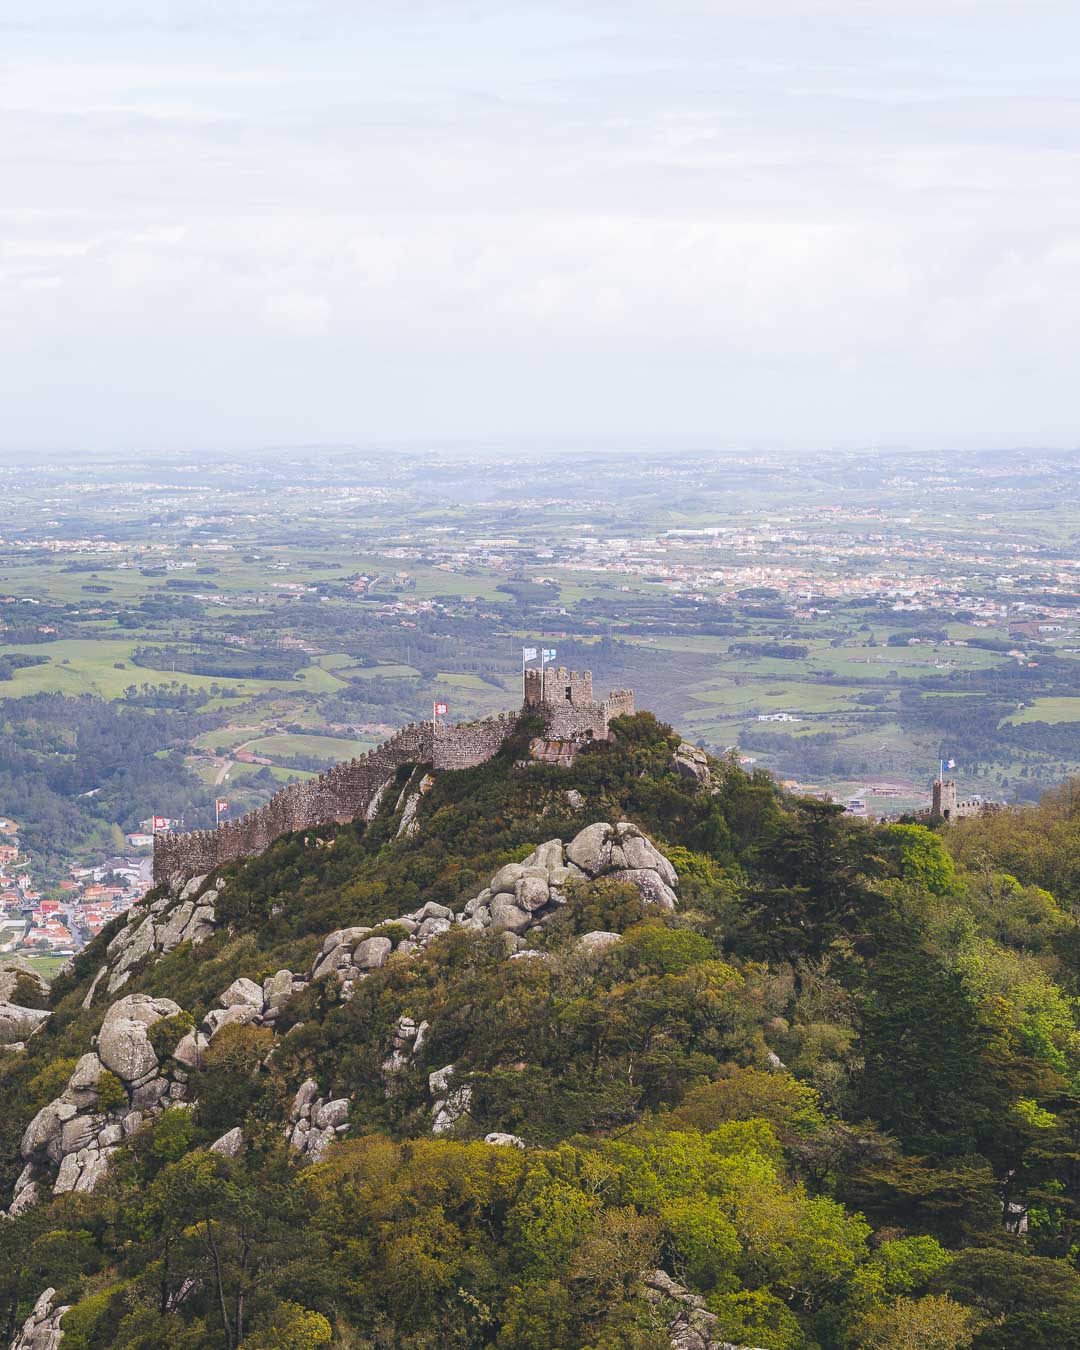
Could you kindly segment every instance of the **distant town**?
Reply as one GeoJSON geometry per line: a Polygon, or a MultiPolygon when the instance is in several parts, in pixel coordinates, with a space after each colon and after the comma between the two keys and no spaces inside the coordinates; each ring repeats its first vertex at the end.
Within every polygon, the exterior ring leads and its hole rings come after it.
{"type": "MultiPolygon", "coordinates": [[[[129,854],[107,858],[95,866],[71,866],[69,876],[48,887],[49,894],[40,889],[31,858],[20,853],[18,823],[4,816],[0,821],[0,953],[64,957],[73,956],[115,918],[124,913],[145,894],[151,884],[153,832],[139,831],[128,836],[129,854]]],[[[152,819],[146,826],[152,830],[152,819]]]]}

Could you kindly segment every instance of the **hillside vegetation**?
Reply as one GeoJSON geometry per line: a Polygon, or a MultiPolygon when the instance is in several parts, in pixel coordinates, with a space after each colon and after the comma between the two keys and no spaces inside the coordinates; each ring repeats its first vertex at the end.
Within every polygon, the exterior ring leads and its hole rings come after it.
{"type": "Polygon", "coordinates": [[[426,783],[406,766],[375,819],[283,838],[264,855],[182,890],[152,892],[133,921],[157,912],[161,926],[143,951],[114,924],[52,985],[52,1015],[21,1052],[0,1050],[0,1204],[32,1175],[40,1197],[0,1224],[0,1312],[12,1343],[44,1291],[55,1291],[27,1333],[53,1315],[65,1350],[308,1350],[660,1350],[733,1344],[773,1350],[1049,1350],[1080,1343],[1076,1221],[1080,1189],[1080,866],[1080,791],[1068,787],[1040,803],[936,833],[921,824],[867,825],[822,802],[783,795],[767,775],[711,760],[704,781],[678,769],[671,730],[645,713],[613,723],[614,739],[583,751],[570,769],[521,765],[532,724],[488,764],[426,783]],[[599,821],[634,824],[679,873],[677,909],[650,903],[628,880],[577,871],[522,936],[453,920],[492,911],[490,877],[599,821]],[[63,1100],[76,1102],[114,1142],[94,1189],[52,1193],[58,1155],[26,1150],[27,1126],[63,1100]],[[140,994],[159,1001],[144,1037],[168,1092],[151,1100],[134,1072],[78,1077],[111,1006],[140,994]],[[258,1015],[232,1016],[250,990],[258,1015]]]}

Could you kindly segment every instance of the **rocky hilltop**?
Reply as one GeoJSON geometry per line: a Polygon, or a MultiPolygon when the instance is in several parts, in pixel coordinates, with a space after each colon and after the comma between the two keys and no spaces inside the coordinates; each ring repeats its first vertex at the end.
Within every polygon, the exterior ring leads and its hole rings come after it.
{"type": "Polygon", "coordinates": [[[486,761],[462,769],[403,761],[373,810],[275,836],[264,851],[191,876],[177,869],[46,989],[23,967],[0,968],[0,1068],[5,1102],[3,1184],[7,1342],[20,1350],[448,1346],[493,1350],[692,1350],[1004,1345],[1068,1341],[1080,1321],[1080,1280],[1058,1243],[1072,1195],[1052,1141],[1072,1127],[1070,1074],[1080,1082],[1080,1034],[1050,972],[1064,976],[1073,920],[1043,887],[987,871],[985,839],[853,821],[826,804],[787,799],[768,778],[710,758],[644,714],[631,714],[554,764],[529,758],[538,727],[527,717],[486,761]]]}

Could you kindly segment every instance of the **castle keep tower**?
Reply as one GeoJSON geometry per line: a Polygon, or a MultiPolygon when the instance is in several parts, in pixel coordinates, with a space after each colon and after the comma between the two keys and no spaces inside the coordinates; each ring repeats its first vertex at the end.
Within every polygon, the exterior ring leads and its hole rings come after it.
{"type": "Polygon", "coordinates": [[[995,809],[994,804],[986,802],[980,797],[959,798],[957,782],[940,778],[934,780],[932,787],[932,803],[929,818],[951,822],[979,815],[995,809]]]}
{"type": "Polygon", "coordinates": [[[931,817],[950,821],[958,818],[958,796],[957,785],[955,781],[939,778],[934,780],[932,787],[932,796],[931,817]]]}
{"type": "Polygon", "coordinates": [[[532,669],[525,671],[525,711],[544,716],[550,736],[561,739],[590,738],[606,738],[611,717],[634,713],[634,700],[632,690],[612,691],[606,699],[599,701],[594,698],[591,671],[573,672],[561,667],[547,667],[544,671],[532,669]]]}

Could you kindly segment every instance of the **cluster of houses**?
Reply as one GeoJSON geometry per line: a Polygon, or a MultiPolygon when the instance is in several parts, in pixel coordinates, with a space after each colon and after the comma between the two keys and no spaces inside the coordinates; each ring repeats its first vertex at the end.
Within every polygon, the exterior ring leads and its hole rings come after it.
{"type": "Polygon", "coordinates": [[[0,952],[71,955],[97,934],[104,926],[143,896],[151,884],[151,857],[110,857],[93,866],[73,866],[68,877],[48,887],[50,894],[45,896],[34,881],[31,859],[22,854],[18,842],[18,826],[12,821],[0,818],[0,952]]]}

